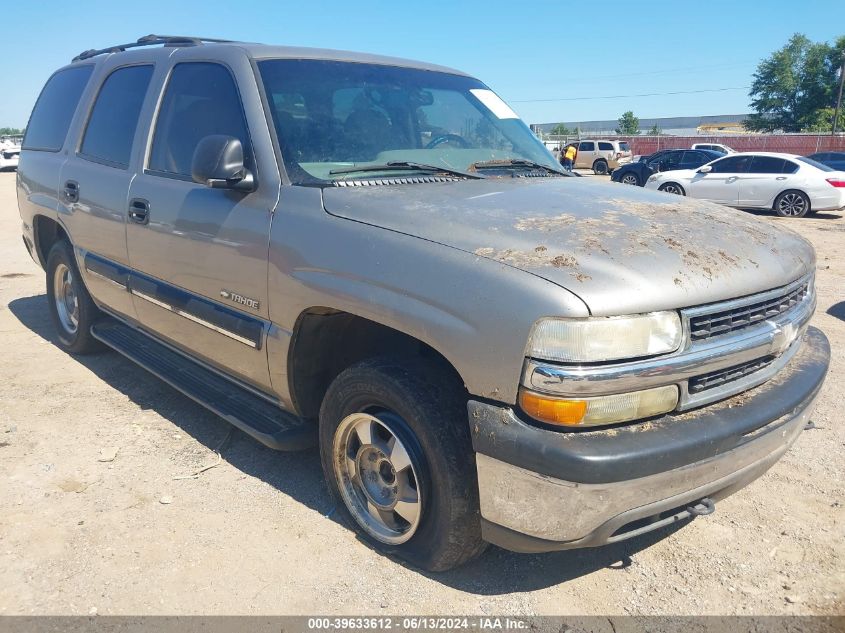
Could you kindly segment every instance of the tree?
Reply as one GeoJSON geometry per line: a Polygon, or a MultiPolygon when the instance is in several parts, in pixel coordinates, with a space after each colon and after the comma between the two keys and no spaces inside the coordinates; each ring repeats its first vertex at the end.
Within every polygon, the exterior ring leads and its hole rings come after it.
{"type": "Polygon", "coordinates": [[[568,136],[576,134],[573,130],[571,130],[562,123],[558,123],[549,133],[553,135],[568,136]]]}
{"type": "Polygon", "coordinates": [[[658,136],[662,134],[662,132],[658,125],[655,123],[648,132],[647,134],[651,136],[658,136]]]}
{"type": "Polygon", "coordinates": [[[618,120],[619,127],[615,130],[617,134],[630,135],[636,135],[640,134],[639,123],[639,119],[635,117],[632,111],[626,111],[618,120]]]}
{"type": "Polygon", "coordinates": [[[825,109],[834,107],[838,82],[838,73],[841,61],[841,51],[845,49],[845,36],[840,37],[832,46],[826,42],[814,43],[802,34],[796,32],[784,46],[760,62],[754,75],[749,95],[752,99],[751,106],[755,111],[744,123],[747,130],[769,132],[780,130],[786,132],[815,131],[830,131],[832,123],[832,112],[825,109]]]}
{"type": "Polygon", "coordinates": [[[21,129],[10,127],[0,127],[0,135],[4,136],[8,136],[21,135],[26,131],[21,129]]]}

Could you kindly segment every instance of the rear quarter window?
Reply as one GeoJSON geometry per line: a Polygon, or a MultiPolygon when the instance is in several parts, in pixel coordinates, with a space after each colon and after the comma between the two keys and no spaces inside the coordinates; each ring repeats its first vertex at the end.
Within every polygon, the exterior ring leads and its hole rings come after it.
{"type": "Polygon", "coordinates": [[[47,81],[36,103],[30,118],[22,147],[28,150],[59,151],[63,145],[81,96],[93,71],[93,64],[67,68],[56,73],[47,81]]]}

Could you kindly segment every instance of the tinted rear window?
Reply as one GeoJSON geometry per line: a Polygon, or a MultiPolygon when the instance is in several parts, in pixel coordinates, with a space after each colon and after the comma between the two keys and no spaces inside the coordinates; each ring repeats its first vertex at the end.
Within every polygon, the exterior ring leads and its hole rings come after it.
{"type": "Polygon", "coordinates": [[[28,123],[23,145],[24,149],[56,151],[61,149],[82,93],[91,75],[94,66],[89,64],[65,69],[54,74],[48,81],[40,94],[28,123]]]}
{"type": "Polygon", "coordinates": [[[611,143],[607,142],[599,142],[598,145],[600,150],[613,150],[613,146],[611,143]]]}
{"type": "Polygon", "coordinates": [[[153,65],[143,65],[117,69],[105,80],[93,108],[80,150],[82,155],[124,167],[128,166],[134,137],[140,112],[153,71],[153,65]]]}
{"type": "Polygon", "coordinates": [[[824,171],[830,172],[831,171],[836,171],[835,169],[817,161],[806,157],[797,157],[797,160],[810,165],[824,171]]]}

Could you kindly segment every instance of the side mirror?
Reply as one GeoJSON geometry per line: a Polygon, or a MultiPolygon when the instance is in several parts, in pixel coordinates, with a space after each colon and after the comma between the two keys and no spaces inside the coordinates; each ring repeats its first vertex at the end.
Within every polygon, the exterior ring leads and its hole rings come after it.
{"type": "Polygon", "coordinates": [[[711,172],[712,170],[712,166],[708,165],[704,165],[697,170],[697,173],[706,174],[711,172]]]}
{"type": "Polygon", "coordinates": [[[241,191],[250,192],[255,190],[255,183],[253,175],[244,167],[244,153],[240,139],[225,135],[211,135],[203,138],[198,144],[193,154],[191,171],[193,181],[214,188],[231,189],[241,191]]]}

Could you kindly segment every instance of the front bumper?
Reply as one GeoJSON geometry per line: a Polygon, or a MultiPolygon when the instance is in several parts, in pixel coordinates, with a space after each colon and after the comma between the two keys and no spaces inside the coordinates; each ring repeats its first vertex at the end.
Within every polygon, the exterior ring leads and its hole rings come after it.
{"type": "Polygon", "coordinates": [[[697,514],[705,497],[717,502],[759,477],[788,450],[808,421],[829,365],[830,346],[822,331],[808,327],[798,352],[771,381],[727,400],[693,411],[608,429],[562,432],[542,429],[523,422],[513,410],[476,401],[469,401],[470,424],[477,464],[483,538],[513,551],[535,552],[603,545],[635,536],[697,514]]]}

